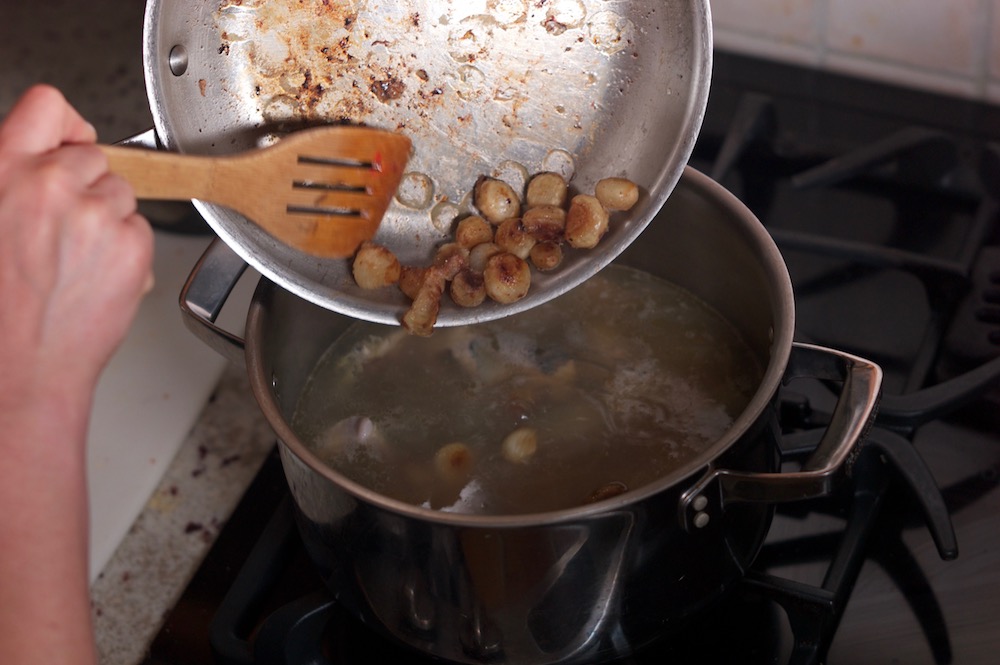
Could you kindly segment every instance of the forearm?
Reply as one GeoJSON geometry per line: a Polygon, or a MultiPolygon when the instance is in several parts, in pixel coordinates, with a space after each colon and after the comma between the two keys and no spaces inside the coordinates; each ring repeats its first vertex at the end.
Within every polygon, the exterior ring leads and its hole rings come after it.
{"type": "Polygon", "coordinates": [[[102,369],[124,337],[152,278],[153,232],[147,221],[137,213],[135,195],[126,181],[108,171],[107,159],[96,145],[96,133],[55,88],[41,85],[30,88],[0,122],[0,439],[0,665],[46,663],[90,665],[95,662],[88,585],[88,522],[85,439],[94,386],[102,369]]]}
{"type": "Polygon", "coordinates": [[[26,404],[8,393],[0,399],[0,504],[6,516],[0,523],[0,663],[60,663],[87,665],[96,662],[91,629],[88,582],[88,524],[85,439],[90,404],[78,392],[56,388],[26,404]]]}

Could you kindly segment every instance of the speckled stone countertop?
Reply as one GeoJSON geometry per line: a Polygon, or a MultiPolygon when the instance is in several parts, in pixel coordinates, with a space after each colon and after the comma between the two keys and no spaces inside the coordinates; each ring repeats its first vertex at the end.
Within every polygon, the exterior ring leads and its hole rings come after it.
{"type": "Polygon", "coordinates": [[[250,391],[244,367],[230,366],[225,370],[217,388],[144,509],[92,587],[92,610],[101,665],[133,665],[141,662],[167,614],[208,551],[217,534],[275,444],[275,438],[250,391]]]}

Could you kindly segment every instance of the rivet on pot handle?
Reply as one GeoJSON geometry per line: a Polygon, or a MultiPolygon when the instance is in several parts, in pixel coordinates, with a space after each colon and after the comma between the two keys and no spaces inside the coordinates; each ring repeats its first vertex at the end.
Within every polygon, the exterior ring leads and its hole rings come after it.
{"type": "Polygon", "coordinates": [[[822,496],[829,493],[836,473],[857,454],[857,444],[863,439],[876,414],[882,379],[882,368],[868,360],[843,352],[813,345],[795,343],[783,381],[806,377],[843,382],[841,392],[829,424],[816,449],[799,471],[784,473],[767,473],[745,472],[726,469],[712,469],[700,480],[683,494],[680,501],[680,520],[686,530],[695,531],[706,526],[716,510],[722,511],[729,502],[786,502],[822,496]]]}
{"type": "Polygon", "coordinates": [[[217,326],[215,322],[232,290],[247,267],[247,263],[219,239],[214,239],[193,268],[178,298],[185,325],[193,334],[218,353],[238,364],[244,364],[245,339],[217,326]]]}

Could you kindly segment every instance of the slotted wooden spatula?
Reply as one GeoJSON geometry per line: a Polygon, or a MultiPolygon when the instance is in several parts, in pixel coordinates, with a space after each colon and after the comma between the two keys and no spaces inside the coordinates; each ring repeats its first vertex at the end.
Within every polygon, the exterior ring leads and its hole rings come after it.
{"type": "Polygon", "coordinates": [[[362,241],[373,237],[398,187],[409,157],[411,142],[405,136],[381,130],[350,126],[333,126],[296,131],[268,147],[225,156],[203,156],[118,146],[101,146],[108,157],[111,171],[128,179],[140,199],[175,200],[199,199],[231,208],[256,223],[280,241],[312,255],[331,258],[351,256],[362,241]]]}

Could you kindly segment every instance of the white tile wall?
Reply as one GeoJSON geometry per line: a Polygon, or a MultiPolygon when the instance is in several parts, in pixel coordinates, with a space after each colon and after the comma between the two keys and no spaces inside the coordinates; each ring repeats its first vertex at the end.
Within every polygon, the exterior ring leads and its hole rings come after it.
{"type": "Polygon", "coordinates": [[[711,0],[716,48],[827,69],[918,88],[1000,103],[1000,0],[711,0]]]}

